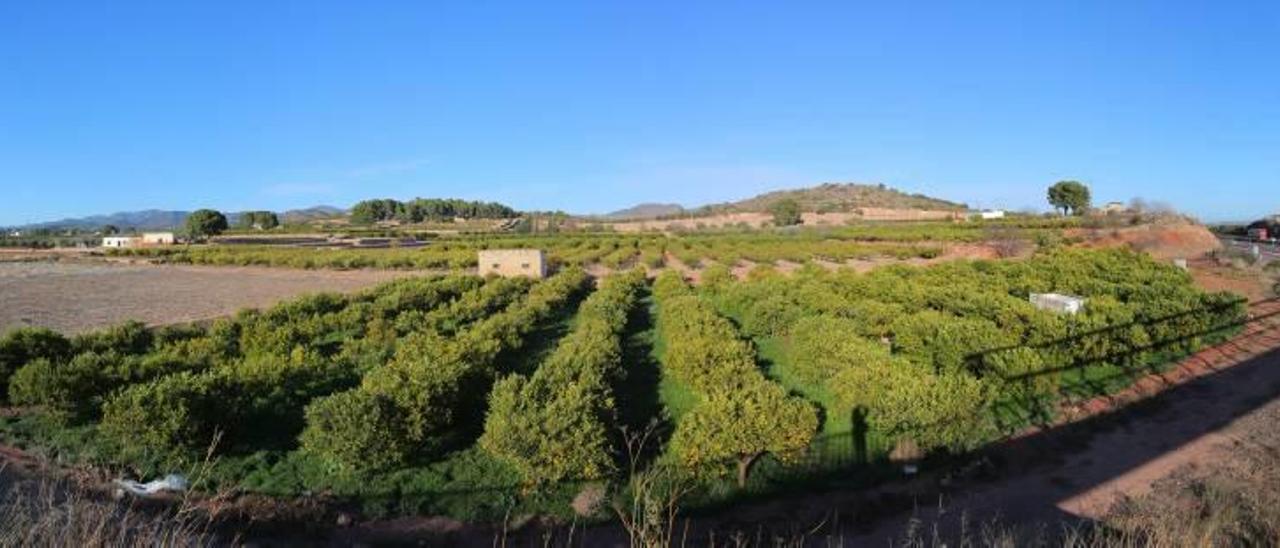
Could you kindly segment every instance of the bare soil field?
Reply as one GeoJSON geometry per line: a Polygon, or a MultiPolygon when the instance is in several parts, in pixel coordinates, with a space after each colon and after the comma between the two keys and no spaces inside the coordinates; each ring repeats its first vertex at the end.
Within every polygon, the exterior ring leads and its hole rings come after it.
{"type": "Polygon", "coordinates": [[[284,299],[302,294],[326,291],[350,292],[392,279],[420,274],[409,271],[332,271],[284,269],[278,268],[123,265],[100,262],[37,261],[33,262],[0,262],[0,333],[21,326],[43,326],[67,333],[76,333],[129,320],[136,320],[155,325],[195,321],[219,317],[247,307],[265,307],[284,299]]]}
{"type": "Polygon", "coordinates": [[[1265,273],[1256,268],[1238,268],[1228,265],[1223,265],[1210,258],[1203,258],[1189,261],[1190,272],[1199,286],[1208,291],[1230,291],[1241,295],[1252,301],[1256,301],[1275,296],[1272,287],[1275,282],[1265,273]]]}

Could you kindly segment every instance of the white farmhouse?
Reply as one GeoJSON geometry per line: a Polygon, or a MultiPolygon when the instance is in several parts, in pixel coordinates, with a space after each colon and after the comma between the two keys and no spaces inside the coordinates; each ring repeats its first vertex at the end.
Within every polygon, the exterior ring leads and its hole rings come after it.
{"type": "Polygon", "coordinates": [[[985,210],[980,213],[980,218],[984,220],[992,220],[1001,219],[1005,218],[1005,210],[985,210]]]}
{"type": "Polygon", "coordinates": [[[141,242],[141,238],[133,236],[110,236],[102,238],[102,247],[107,248],[128,248],[138,246],[141,242]]]}

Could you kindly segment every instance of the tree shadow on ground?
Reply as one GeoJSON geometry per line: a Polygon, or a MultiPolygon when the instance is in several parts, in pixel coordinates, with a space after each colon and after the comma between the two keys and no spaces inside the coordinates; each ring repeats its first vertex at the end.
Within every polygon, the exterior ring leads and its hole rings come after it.
{"type": "Polygon", "coordinates": [[[653,419],[662,415],[658,386],[661,378],[660,366],[654,352],[655,326],[651,308],[652,299],[647,290],[629,315],[622,346],[622,362],[623,376],[614,388],[618,398],[619,422],[630,430],[641,430],[648,426],[653,419]]]}

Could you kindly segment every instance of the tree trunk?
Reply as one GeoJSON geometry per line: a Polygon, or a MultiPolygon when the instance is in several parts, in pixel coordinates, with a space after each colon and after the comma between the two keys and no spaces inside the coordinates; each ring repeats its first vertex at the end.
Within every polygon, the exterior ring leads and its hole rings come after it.
{"type": "Polygon", "coordinates": [[[749,455],[744,455],[739,457],[737,478],[739,488],[745,488],[747,480],[751,469],[756,462],[763,453],[757,453],[749,455]]]}

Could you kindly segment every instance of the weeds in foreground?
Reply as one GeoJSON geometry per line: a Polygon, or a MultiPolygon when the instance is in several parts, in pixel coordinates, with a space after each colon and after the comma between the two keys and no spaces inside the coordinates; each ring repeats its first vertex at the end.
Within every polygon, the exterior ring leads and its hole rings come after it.
{"type": "Polygon", "coordinates": [[[199,547],[220,544],[211,529],[209,519],[184,504],[175,510],[152,511],[140,509],[128,501],[97,500],[78,487],[59,481],[43,479],[25,479],[0,468],[0,546],[32,546],[137,547],[166,546],[199,547]]]}
{"type": "Polygon", "coordinates": [[[198,501],[192,495],[206,480],[213,463],[214,448],[220,436],[215,436],[203,461],[194,467],[189,488],[174,505],[144,505],[120,492],[115,500],[109,500],[79,485],[55,479],[30,477],[8,470],[6,463],[0,463],[0,546],[51,547],[77,546],[88,547],[198,547],[224,545],[229,542],[213,532],[214,519],[226,497],[221,495],[198,501]]]}
{"type": "Polygon", "coordinates": [[[623,433],[629,464],[628,482],[623,491],[614,501],[613,508],[627,534],[631,547],[664,548],[673,546],[681,500],[692,491],[693,485],[685,479],[679,470],[660,459],[643,468],[642,461],[651,449],[650,444],[657,443],[657,424],[652,423],[641,432],[629,432],[624,429],[623,433]]]}

